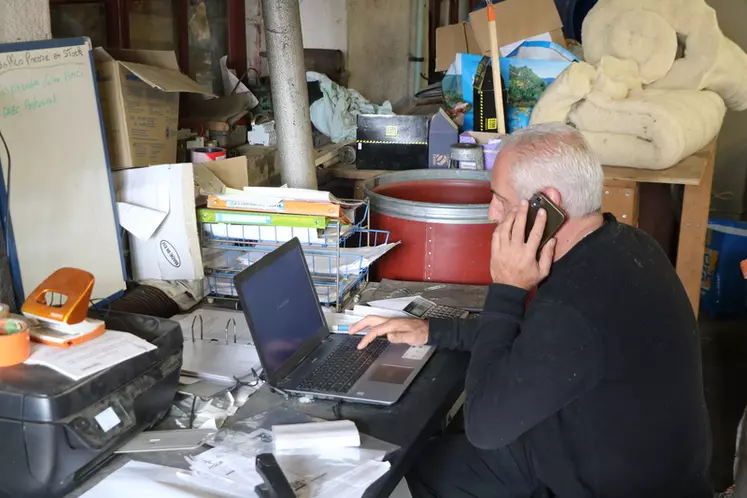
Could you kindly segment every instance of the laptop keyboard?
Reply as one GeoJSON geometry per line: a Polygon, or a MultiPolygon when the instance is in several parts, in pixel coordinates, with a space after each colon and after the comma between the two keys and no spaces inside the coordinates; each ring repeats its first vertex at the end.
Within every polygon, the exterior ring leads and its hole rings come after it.
{"type": "Polygon", "coordinates": [[[361,340],[361,336],[348,336],[343,339],[335,350],[323,360],[299,386],[300,389],[309,391],[342,394],[347,393],[355,383],[366,371],[388,346],[388,341],[381,339],[376,339],[362,351],[357,350],[357,346],[361,340]]]}

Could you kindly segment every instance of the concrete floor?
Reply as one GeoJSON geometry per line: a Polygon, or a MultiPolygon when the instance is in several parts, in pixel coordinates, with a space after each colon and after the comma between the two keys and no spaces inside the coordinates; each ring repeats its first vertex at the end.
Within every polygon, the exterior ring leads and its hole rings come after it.
{"type": "Polygon", "coordinates": [[[732,484],[732,469],[735,449],[736,429],[747,403],[747,321],[713,321],[701,317],[700,323],[705,393],[710,416],[713,439],[713,450],[712,471],[715,489],[720,491],[732,484]]]}

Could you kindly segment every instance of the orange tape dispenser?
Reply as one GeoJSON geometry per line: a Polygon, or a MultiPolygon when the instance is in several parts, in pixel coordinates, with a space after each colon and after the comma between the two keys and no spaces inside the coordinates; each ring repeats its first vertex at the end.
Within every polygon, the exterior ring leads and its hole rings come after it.
{"type": "Polygon", "coordinates": [[[30,339],[28,323],[24,320],[5,316],[7,317],[0,318],[0,367],[5,367],[15,365],[23,362],[30,356],[30,339]]]}
{"type": "Polygon", "coordinates": [[[74,268],[61,268],[53,273],[32,292],[24,303],[21,309],[24,316],[33,319],[30,330],[31,339],[55,347],[70,347],[90,340],[103,334],[106,326],[103,321],[86,318],[95,279],[89,272],[74,268]],[[66,300],[56,307],[47,301],[48,294],[65,296],[66,300]]]}

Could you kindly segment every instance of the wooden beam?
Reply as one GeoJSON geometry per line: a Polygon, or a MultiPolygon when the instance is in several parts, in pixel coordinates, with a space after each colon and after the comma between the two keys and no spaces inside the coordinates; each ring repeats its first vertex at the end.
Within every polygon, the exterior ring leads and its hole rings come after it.
{"type": "Polygon", "coordinates": [[[700,292],[705,244],[710,204],[716,148],[715,140],[709,151],[701,181],[699,185],[685,185],[676,266],[677,273],[681,279],[697,317],[699,310],[700,292]]]}

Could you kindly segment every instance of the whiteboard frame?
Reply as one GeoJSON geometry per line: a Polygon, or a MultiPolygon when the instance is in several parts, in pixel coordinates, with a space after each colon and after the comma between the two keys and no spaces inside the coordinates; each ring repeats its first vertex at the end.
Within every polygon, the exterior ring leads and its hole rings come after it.
{"type": "MultiPolygon", "coordinates": [[[[93,56],[93,48],[89,37],[79,37],[0,44],[0,54],[9,52],[28,51],[83,46],[88,50],[92,73],[92,79],[99,121],[99,128],[104,149],[105,163],[111,198],[122,273],[125,284],[128,280],[124,255],[122,237],[118,215],[108,148],[105,131],[98,86],[96,78],[97,73],[93,56]]],[[[11,272],[12,284],[16,305],[19,309],[25,300],[25,295],[12,226],[12,213],[8,212],[7,227],[4,218],[8,201],[2,158],[6,150],[0,140],[0,224],[8,242],[6,250],[11,272]]],[[[125,288],[96,303],[93,307],[104,307],[124,294],[125,288]]]]}

